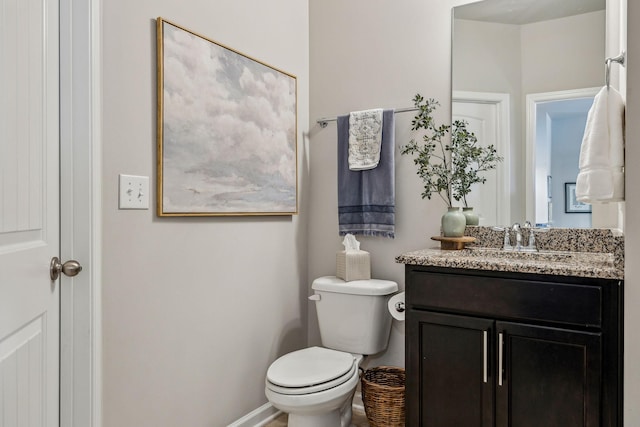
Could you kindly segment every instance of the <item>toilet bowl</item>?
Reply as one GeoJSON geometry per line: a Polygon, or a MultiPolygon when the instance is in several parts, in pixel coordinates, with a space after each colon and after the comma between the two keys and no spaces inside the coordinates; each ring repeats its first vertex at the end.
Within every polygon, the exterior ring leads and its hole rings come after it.
{"type": "Polygon", "coordinates": [[[346,282],[334,276],[327,276],[313,280],[312,289],[316,292],[308,298],[315,302],[321,338],[323,347],[311,347],[286,354],[272,363],[267,372],[265,383],[265,395],[274,407],[289,414],[288,423],[289,427],[347,427],[351,426],[352,402],[359,379],[359,368],[364,356],[381,352],[387,347],[391,324],[391,316],[386,305],[391,295],[399,289],[396,282],[373,279],[346,282]]]}
{"type": "Polygon", "coordinates": [[[288,425],[292,427],[325,427],[334,426],[346,427],[350,425],[351,417],[351,404],[359,379],[359,365],[362,360],[362,356],[320,347],[311,347],[287,354],[274,362],[269,368],[266,379],[265,394],[271,404],[280,410],[289,414],[288,425]]]}

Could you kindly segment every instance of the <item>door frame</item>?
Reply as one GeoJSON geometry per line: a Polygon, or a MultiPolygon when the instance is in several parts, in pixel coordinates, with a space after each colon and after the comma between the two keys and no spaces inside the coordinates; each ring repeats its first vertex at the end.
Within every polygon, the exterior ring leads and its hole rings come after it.
{"type": "Polygon", "coordinates": [[[591,87],[587,88],[583,88],[539,93],[526,94],[525,119],[525,190],[525,209],[526,217],[535,223],[535,199],[536,195],[535,186],[535,172],[536,140],[537,136],[536,127],[538,118],[536,108],[538,103],[586,98],[593,98],[599,91],[601,87],[591,87]]]}
{"type": "Polygon", "coordinates": [[[74,278],[61,277],[61,292],[60,413],[60,427],[98,427],[102,426],[101,295],[101,65],[101,0],[60,0],[60,164],[61,260],[78,259],[83,267],[83,272],[74,278]]]}

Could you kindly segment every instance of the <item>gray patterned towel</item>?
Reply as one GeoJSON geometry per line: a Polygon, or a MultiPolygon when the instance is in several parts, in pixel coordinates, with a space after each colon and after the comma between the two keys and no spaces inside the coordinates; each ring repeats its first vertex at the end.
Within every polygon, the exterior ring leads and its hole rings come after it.
{"type": "Polygon", "coordinates": [[[350,170],[364,170],[376,168],[379,163],[383,124],[383,109],[373,109],[349,113],[349,153],[348,157],[350,170]]]}

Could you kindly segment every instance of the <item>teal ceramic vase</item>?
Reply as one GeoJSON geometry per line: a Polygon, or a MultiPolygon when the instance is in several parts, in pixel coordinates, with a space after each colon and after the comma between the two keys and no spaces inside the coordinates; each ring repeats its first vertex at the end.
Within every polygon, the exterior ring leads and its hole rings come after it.
{"type": "Polygon", "coordinates": [[[447,212],[442,216],[441,223],[442,231],[444,237],[460,237],[464,236],[464,234],[466,223],[466,218],[464,214],[460,211],[460,208],[456,207],[449,207],[447,212]]]}
{"type": "Polygon", "coordinates": [[[479,216],[473,211],[473,207],[463,207],[463,214],[466,218],[466,225],[469,226],[475,226],[479,225],[479,216]]]}

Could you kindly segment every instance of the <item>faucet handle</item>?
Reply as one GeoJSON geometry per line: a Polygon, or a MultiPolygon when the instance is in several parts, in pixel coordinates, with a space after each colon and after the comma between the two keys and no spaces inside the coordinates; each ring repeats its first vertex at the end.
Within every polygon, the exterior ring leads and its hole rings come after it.
{"type": "Polygon", "coordinates": [[[528,235],[527,234],[528,242],[528,243],[525,249],[528,251],[538,251],[535,247],[535,238],[533,234],[533,229],[532,225],[530,221],[526,220],[522,228],[527,231],[528,235]]]}
{"type": "Polygon", "coordinates": [[[522,228],[520,224],[516,222],[516,223],[513,224],[512,228],[514,232],[516,235],[516,243],[515,250],[518,251],[522,250],[522,228]]]}
{"type": "Polygon", "coordinates": [[[538,251],[536,245],[534,229],[532,228],[531,227],[529,234],[528,244],[526,248],[527,251],[536,252],[538,251]]]}
{"type": "Polygon", "coordinates": [[[503,231],[505,232],[503,242],[503,250],[512,250],[513,248],[510,241],[510,237],[509,233],[510,227],[507,226],[503,227],[499,227],[495,226],[491,228],[495,231],[503,231]]]}
{"type": "Polygon", "coordinates": [[[535,235],[536,232],[545,233],[543,232],[547,232],[550,230],[547,228],[541,228],[531,227],[529,230],[529,242],[527,248],[528,251],[538,251],[536,244],[535,235]]]}

